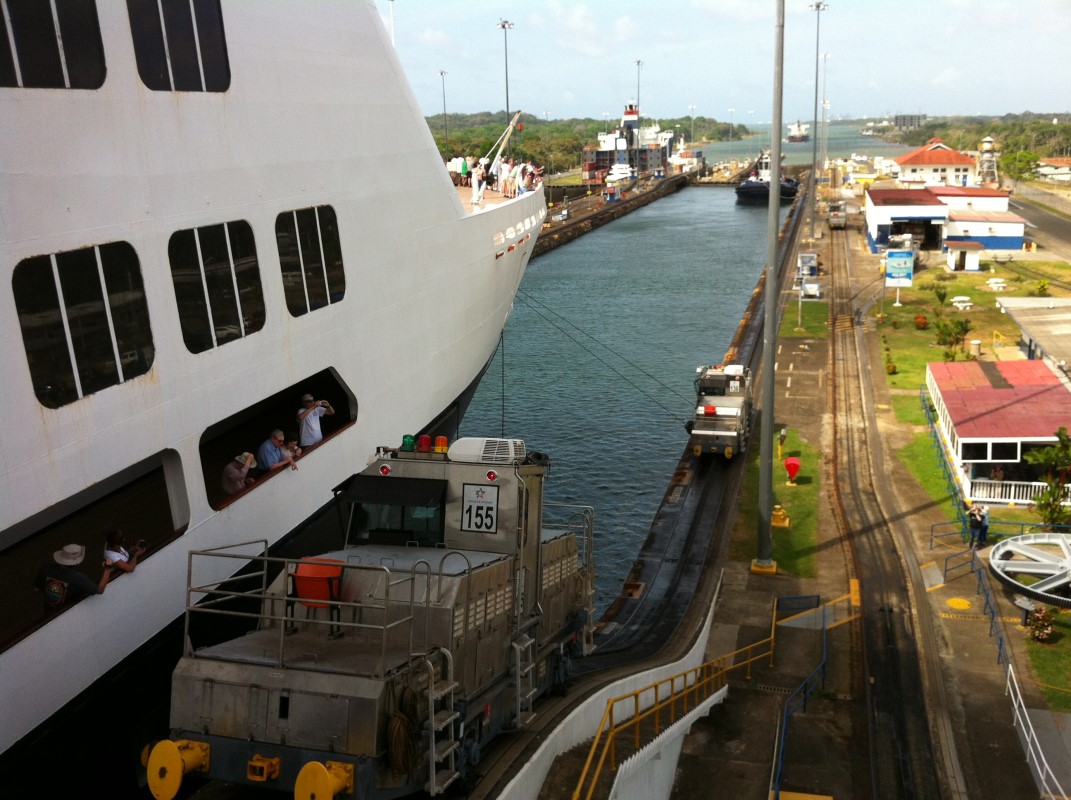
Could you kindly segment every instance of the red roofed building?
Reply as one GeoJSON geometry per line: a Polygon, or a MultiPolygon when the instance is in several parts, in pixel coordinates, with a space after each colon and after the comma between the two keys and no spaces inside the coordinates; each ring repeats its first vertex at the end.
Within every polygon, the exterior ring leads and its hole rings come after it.
{"type": "Polygon", "coordinates": [[[1066,183],[1071,182],[1071,158],[1065,157],[1050,157],[1039,160],[1036,172],[1039,178],[1056,182],[1066,183]]]}
{"type": "Polygon", "coordinates": [[[977,171],[975,159],[947,146],[938,138],[934,138],[922,146],[894,159],[899,166],[899,184],[906,188],[918,188],[928,186],[974,186],[977,182],[977,171]]]}
{"type": "Polygon", "coordinates": [[[1054,444],[1057,440],[1055,433],[1060,427],[1071,428],[1071,390],[1050,366],[1042,360],[1015,360],[1011,361],[978,361],[931,363],[927,365],[926,386],[935,410],[935,421],[946,457],[963,492],[964,500],[1026,505],[1044,487],[1038,467],[1022,460],[1024,452],[1054,444]]]}

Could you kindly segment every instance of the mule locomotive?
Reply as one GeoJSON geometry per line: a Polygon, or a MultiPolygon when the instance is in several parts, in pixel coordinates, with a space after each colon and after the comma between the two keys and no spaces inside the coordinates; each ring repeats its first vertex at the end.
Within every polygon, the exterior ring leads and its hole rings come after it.
{"type": "Polygon", "coordinates": [[[592,559],[594,516],[591,508],[543,502],[549,459],[515,439],[414,440],[408,436],[400,449],[380,448],[365,470],[336,487],[334,501],[341,547],[299,560],[247,555],[254,542],[191,554],[186,617],[187,629],[201,617],[249,622],[243,634],[195,647],[189,641],[172,677],[171,738],[154,744],[147,760],[148,784],[157,800],[174,798],[186,774],[289,791],[299,798],[346,796],[384,800],[423,791],[434,797],[473,773],[485,744],[505,731],[524,728],[534,716],[539,695],[566,684],[572,660],[593,650],[594,567],[592,559]],[[235,573],[237,558],[252,565],[235,573]]]}
{"type": "Polygon", "coordinates": [[[753,407],[751,369],[737,364],[701,366],[696,369],[695,387],[697,398],[694,417],[684,425],[690,436],[689,444],[697,457],[709,454],[720,455],[727,459],[745,449],[750,432],[753,407]]]}

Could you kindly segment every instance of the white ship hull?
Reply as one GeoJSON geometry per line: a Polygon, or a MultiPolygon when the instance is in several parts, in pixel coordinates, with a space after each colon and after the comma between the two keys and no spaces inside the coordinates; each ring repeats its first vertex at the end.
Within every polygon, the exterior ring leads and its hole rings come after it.
{"type": "MultiPolygon", "coordinates": [[[[231,80],[225,92],[163,92],[146,89],[134,62],[126,3],[97,3],[108,77],[96,91],[0,87],[0,214],[2,369],[0,399],[9,416],[0,438],[0,550],[25,541],[56,519],[76,511],[88,487],[109,486],[135,464],[161,463],[178,536],[108,587],[106,593],[65,610],[0,653],[0,752],[7,749],[183,613],[188,551],[263,537],[273,543],[331,498],[331,488],[363,467],[377,445],[392,444],[427,425],[468,388],[492,356],[546,213],[541,190],[473,215],[460,203],[372,2],[287,3],[227,0],[222,5],[231,80]],[[42,405],[30,371],[12,287],[13,271],[25,259],[113,242],[128,242],[138,254],[155,354],[148,372],[53,408],[42,405]],[[218,467],[202,465],[201,441],[211,426],[329,369],[347,393],[354,422],[288,469],[216,511],[205,487],[218,482],[218,467]],[[264,327],[250,336],[193,354],[183,341],[167,247],[174,231],[244,220],[254,231],[265,310],[264,327]],[[290,210],[324,206],[335,209],[345,273],[345,295],[335,303],[295,318],[287,310],[275,237],[276,219],[290,210]]],[[[31,576],[4,574],[5,582],[28,584],[31,576]]]]}

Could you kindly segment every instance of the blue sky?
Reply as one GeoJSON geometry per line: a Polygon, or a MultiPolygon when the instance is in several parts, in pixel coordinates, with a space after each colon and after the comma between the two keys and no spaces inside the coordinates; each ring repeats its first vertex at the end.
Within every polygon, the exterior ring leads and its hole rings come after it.
{"type": "MultiPolygon", "coordinates": [[[[772,0],[588,0],[374,0],[390,35],[392,19],[397,52],[425,115],[442,113],[444,79],[447,112],[502,111],[505,107],[505,46],[499,20],[508,20],[509,107],[544,117],[618,117],[639,91],[643,117],[685,117],[691,113],[745,124],[772,119],[776,1],[772,0]]],[[[783,117],[786,122],[814,118],[817,20],[820,60],[818,83],[830,105],[830,117],[872,118],[898,113],[1001,115],[1026,111],[1071,112],[1071,0],[831,0],[820,14],[810,10],[808,0],[785,0],[783,117]]]]}

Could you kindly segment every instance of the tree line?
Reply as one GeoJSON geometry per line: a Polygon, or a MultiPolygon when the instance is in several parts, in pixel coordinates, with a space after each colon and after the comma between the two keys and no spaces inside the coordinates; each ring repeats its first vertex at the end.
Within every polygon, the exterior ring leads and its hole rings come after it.
{"type": "MultiPolygon", "coordinates": [[[[551,172],[562,172],[580,168],[584,146],[597,146],[599,133],[617,129],[621,123],[619,117],[600,120],[592,118],[547,119],[531,114],[522,114],[510,140],[513,156],[541,164],[551,172]]],[[[441,114],[425,117],[444,161],[461,156],[493,156],[492,149],[509,122],[505,111],[468,114],[441,114]]],[[[701,116],[691,117],[686,116],[674,118],[641,118],[640,127],[647,127],[657,122],[663,130],[673,130],[689,142],[725,141],[745,137],[751,133],[746,126],[701,116]]]]}

